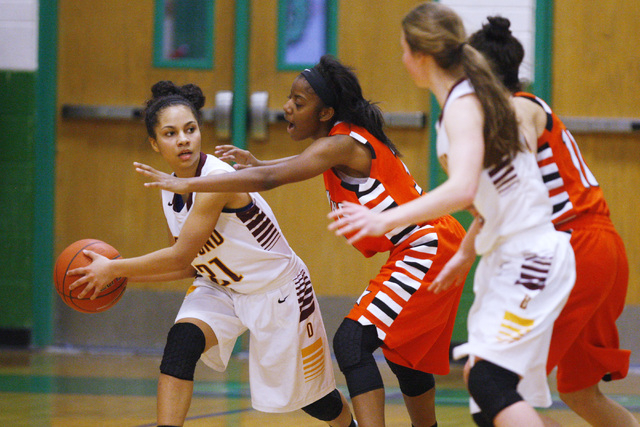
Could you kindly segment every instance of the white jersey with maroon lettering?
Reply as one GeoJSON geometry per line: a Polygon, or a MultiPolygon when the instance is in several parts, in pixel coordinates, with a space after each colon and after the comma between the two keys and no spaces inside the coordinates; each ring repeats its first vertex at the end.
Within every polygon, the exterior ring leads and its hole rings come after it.
{"type": "MultiPolygon", "coordinates": [[[[250,193],[253,202],[244,208],[235,210],[223,209],[213,232],[206,243],[191,263],[199,274],[213,283],[230,288],[237,292],[246,294],[271,290],[291,281],[300,270],[302,262],[289,246],[270,207],[258,193],[250,193]]],[[[168,191],[162,190],[163,207],[169,228],[174,238],[178,239],[182,227],[189,215],[192,204],[190,200],[183,201],[181,196],[168,191]]],[[[235,170],[231,166],[211,155],[203,155],[199,164],[199,177],[223,170],[232,174],[235,170]]],[[[197,193],[193,193],[191,199],[197,200],[197,193]]]]}

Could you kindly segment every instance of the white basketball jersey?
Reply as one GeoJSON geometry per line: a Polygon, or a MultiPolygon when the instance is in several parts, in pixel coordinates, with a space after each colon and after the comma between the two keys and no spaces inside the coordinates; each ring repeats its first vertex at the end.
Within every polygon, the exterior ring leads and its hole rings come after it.
{"type": "MultiPolygon", "coordinates": [[[[484,220],[483,226],[475,241],[476,252],[481,255],[490,251],[510,237],[524,231],[547,225],[551,227],[552,206],[533,153],[527,149],[519,153],[510,161],[506,158],[498,164],[484,169],[481,174],[478,188],[474,201],[474,206],[484,220]]],[[[453,88],[443,107],[443,115],[446,111],[447,106],[456,99],[475,92],[469,81],[465,79],[453,88]]],[[[437,150],[439,159],[447,155],[449,148],[449,140],[441,120],[437,125],[437,150]]]]}
{"type": "MultiPolygon", "coordinates": [[[[300,270],[302,262],[289,246],[270,207],[258,193],[250,193],[253,202],[244,208],[232,210],[224,209],[211,236],[192,262],[193,266],[199,274],[214,284],[227,287],[237,292],[246,294],[266,291],[277,288],[290,281],[300,270]]],[[[172,235],[177,239],[183,225],[189,216],[192,205],[190,200],[185,202],[180,195],[162,190],[162,196],[164,212],[172,235]]],[[[211,155],[202,154],[196,176],[204,176],[221,170],[231,173],[235,171],[231,166],[211,155]]],[[[193,193],[191,199],[197,202],[197,193],[193,193]]]]}

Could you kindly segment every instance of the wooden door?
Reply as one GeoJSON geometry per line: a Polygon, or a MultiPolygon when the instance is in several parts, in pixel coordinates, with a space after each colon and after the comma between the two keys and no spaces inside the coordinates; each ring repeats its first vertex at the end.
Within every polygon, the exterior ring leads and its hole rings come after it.
{"type": "MultiPolygon", "coordinates": [[[[162,78],[180,83],[194,82],[202,87],[208,98],[206,107],[212,107],[215,91],[232,89],[233,35],[234,2],[217,0],[215,4],[215,64],[212,70],[154,68],[152,61],[154,8],[151,2],[82,2],[60,0],[60,25],[58,106],[70,105],[140,106],[148,98],[151,85],[162,78]]],[[[142,188],[143,179],[134,172],[131,162],[137,159],[163,168],[161,160],[149,147],[143,125],[133,120],[77,120],[61,118],[58,122],[56,201],[56,252],[78,238],[95,237],[111,242],[127,257],[165,246],[164,222],[156,193],[142,188]]],[[[428,95],[415,89],[400,61],[400,18],[414,3],[410,1],[382,3],[375,14],[368,13],[368,1],[341,2],[339,10],[338,57],[357,71],[366,97],[379,102],[384,111],[428,111],[428,95]]],[[[319,293],[337,295],[357,293],[378,268],[378,261],[365,274],[359,266],[367,264],[357,252],[326,231],[328,206],[321,181],[317,179],[271,191],[264,194],[272,204],[290,242],[308,264],[320,284],[319,293]],[[305,195],[304,207],[299,205],[300,193],[305,195]],[[345,286],[345,282],[356,282],[355,289],[345,286]],[[332,254],[329,266],[324,254],[332,254]]],[[[297,71],[277,71],[277,1],[251,2],[251,23],[249,92],[264,91],[269,92],[269,109],[281,109],[297,71]]],[[[425,129],[391,129],[388,133],[404,154],[404,160],[423,186],[427,186],[427,134],[425,129]]],[[[282,123],[270,125],[269,139],[265,141],[249,140],[247,147],[260,157],[270,158],[298,153],[305,147],[290,140],[282,123]]],[[[219,141],[211,124],[203,130],[205,142],[203,149],[210,152],[219,141]]]]}
{"type": "MultiPolygon", "coordinates": [[[[640,41],[635,23],[640,19],[640,1],[616,2],[612,0],[600,2],[596,9],[588,2],[575,3],[569,0],[559,0],[555,4],[553,75],[554,73],[553,98],[555,111],[562,116],[590,117],[595,121],[601,120],[630,118],[640,123],[640,99],[637,95],[640,90],[640,52],[627,46],[629,40],[640,41]]],[[[611,211],[611,217],[626,246],[630,269],[630,278],[626,304],[635,306],[636,313],[640,302],[640,237],[636,218],[639,204],[634,191],[640,178],[640,133],[630,131],[625,133],[605,132],[574,133],[582,154],[603,190],[611,211]]]]}

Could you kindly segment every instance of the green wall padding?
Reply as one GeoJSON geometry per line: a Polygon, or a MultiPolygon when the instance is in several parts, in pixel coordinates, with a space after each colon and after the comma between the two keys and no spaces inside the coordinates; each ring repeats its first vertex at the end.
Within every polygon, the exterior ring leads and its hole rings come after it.
{"type": "Polygon", "coordinates": [[[32,324],[32,283],[34,211],[35,178],[34,180],[35,154],[34,134],[35,130],[35,72],[22,72],[0,71],[0,147],[0,166],[2,181],[0,188],[0,202],[2,206],[2,215],[0,215],[0,232],[2,236],[2,244],[0,248],[2,271],[0,275],[0,328],[9,329],[22,329],[30,328],[32,324]]]}

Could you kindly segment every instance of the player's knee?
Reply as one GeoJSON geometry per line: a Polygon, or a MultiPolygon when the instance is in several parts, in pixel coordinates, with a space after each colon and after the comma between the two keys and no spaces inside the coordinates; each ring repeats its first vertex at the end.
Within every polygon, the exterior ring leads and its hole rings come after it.
{"type": "Polygon", "coordinates": [[[510,371],[485,360],[482,360],[475,363],[469,372],[468,385],[469,392],[482,411],[491,422],[501,411],[509,406],[522,400],[522,398],[517,391],[517,387],[519,380],[518,375],[510,371]]]}
{"type": "Polygon", "coordinates": [[[432,374],[416,370],[396,364],[387,359],[387,363],[398,380],[400,389],[403,394],[410,397],[415,397],[421,395],[435,387],[435,378],[432,374]]]}
{"type": "Polygon", "coordinates": [[[352,397],[377,389],[383,388],[383,382],[375,360],[372,353],[382,344],[377,335],[376,328],[372,325],[364,326],[350,319],[344,319],[334,336],[333,345],[337,363],[341,371],[345,376],[350,395],[352,397]]]}
{"type": "Polygon", "coordinates": [[[191,323],[175,323],[169,331],[160,368],[161,373],[183,380],[193,381],[196,365],[205,347],[205,335],[199,327],[191,323]]]}
{"type": "Polygon", "coordinates": [[[343,372],[353,367],[363,363],[363,359],[369,359],[369,355],[373,359],[372,354],[381,344],[376,332],[375,326],[371,325],[365,326],[351,319],[345,318],[334,335],[333,343],[334,351],[338,365],[343,372]]]}
{"type": "Polygon", "coordinates": [[[303,411],[313,417],[326,422],[336,419],[341,413],[343,409],[343,404],[341,396],[338,390],[334,388],[334,390],[320,399],[302,408],[303,411]]]}
{"type": "Polygon", "coordinates": [[[586,388],[582,390],[574,391],[576,392],[564,393],[560,392],[559,396],[562,401],[574,411],[581,411],[585,408],[593,407],[600,400],[602,396],[598,386],[595,386],[586,388]]]}

